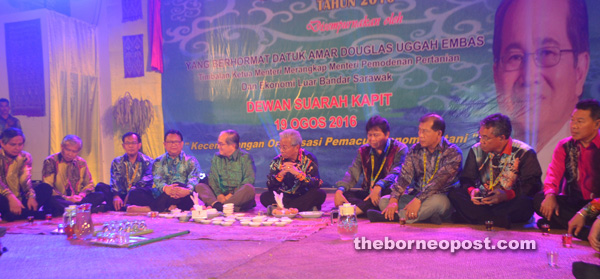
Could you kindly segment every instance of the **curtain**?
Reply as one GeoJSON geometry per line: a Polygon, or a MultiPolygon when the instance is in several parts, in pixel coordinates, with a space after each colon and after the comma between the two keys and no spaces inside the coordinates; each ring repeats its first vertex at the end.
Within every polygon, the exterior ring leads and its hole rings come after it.
{"type": "Polygon", "coordinates": [[[76,134],[82,139],[83,145],[80,154],[88,163],[91,172],[96,183],[102,178],[103,168],[101,164],[102,160],[102,142],[100,136],[99,115],[98,75],[95,28],[90,24],[50,11],[47,22],[49,63],[50,105],[50,149],[51,153],[59,152],[62,139],[66,134],[76,134]]]}

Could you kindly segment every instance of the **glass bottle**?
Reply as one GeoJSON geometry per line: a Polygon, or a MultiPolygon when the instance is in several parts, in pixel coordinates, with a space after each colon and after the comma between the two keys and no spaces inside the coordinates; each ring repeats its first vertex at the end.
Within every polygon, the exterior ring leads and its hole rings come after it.
{"type": "Polygon", "coordinates": [[[82,239],[85,240],[89,239],[93,236],[94,228],[91,215],[91,204],[87,203],[78,206],[76,213],[75,229],[75,233],[78,239],[82,239]]]}
{"type": "Polygon", "coordinates": [[[337,225],[338,233],[342,240],[353,240],[357,233],[358,229],[358,225],[357,218],[355,212],[355,206],[349,203],[345,203],[339,207],[339,212],[337,225]]]}
{"type": "Polygon", "coordinates": [[[64,231],[67,237],[67,239],[74,239],[75,215],[76,206],[72,205],[66,208],[65,207],[65,211],[63,215],[64,231]]]}

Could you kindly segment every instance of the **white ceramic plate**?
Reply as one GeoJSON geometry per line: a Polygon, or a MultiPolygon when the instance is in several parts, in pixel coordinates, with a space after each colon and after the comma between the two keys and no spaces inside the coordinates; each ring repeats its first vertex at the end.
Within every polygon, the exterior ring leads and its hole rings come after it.
{"type": "Polygon", "coordinates": [[[272,215],[278,218],[286,217],[290,218],[294,218],[297,214],[274,214],[272,215]]]}
{"type": "Polygon", "coordinates": [[[318,218],[322,216],[323,214],[323,212],[321,211],[306,211],[304,212],[299,212],[300,215],[304,218],[318,218]]]}

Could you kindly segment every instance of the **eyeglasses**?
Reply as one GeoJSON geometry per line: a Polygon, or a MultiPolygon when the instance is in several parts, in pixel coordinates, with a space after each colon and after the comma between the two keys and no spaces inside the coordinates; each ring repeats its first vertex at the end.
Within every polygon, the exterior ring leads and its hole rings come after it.
{"type": "Polygon", "coordinates": [[[486,136],[478,136],[478,138],[477,138],[479,142],[488,142],[497,137],[497,136],[490,137],[486,136]]]}
{"type": "Polygon", "coordinates": [[[529,57],[533,54],[535,63],[538,67],[545,68],[552,67],[556,65],[560,62],[562,52],[574,52],[574,49],[560,49],[557,47],[545,47],[537,49],[534,53],[529,53],[523,52],[519,50],[515,50],[509,51],[509,53],[501,57],[502,66],[504,71],[514,71],[518,70],[522,68],[523,64],[529,57]]]}
{"type": "Polygon", "coordinates": [[[277,146],[281,151],[285,151],[292,148],[293,146],[297,146],[295,145],[287,146],[283,146],[278,143],[277,146]]]}
{"type": "Polygon", "coordinates": [[[169,145],[177,145],[183,142],[181,141],[166,141],[165,143],[169,145]]]}
{"type": "Polygon", "coordinates": [[[137,145],[139,143],[137,142],[125,142],[122,144],[129,146],[133,145],[137,145]]]}

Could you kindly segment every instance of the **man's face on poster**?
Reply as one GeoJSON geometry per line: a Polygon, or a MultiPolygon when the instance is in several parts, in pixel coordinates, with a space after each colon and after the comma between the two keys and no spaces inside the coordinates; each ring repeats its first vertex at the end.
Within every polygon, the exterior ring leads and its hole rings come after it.
{"type": "Polygon", "coordinates": [[[504,18],[501,39],[500,59],[494,63],[494,78],[496,86],[498,102],[501,112],[508,115],[514,123],[517,138],[523,136],[522,130],[537,134],[537,142],[531,144],[538,150],[549,141],[552,137],[569,119],[571,112],[582,92],[589,65],[589,53],[574,54],[568,37],[567,28],[568,3],[564,0],[521,0],[513,3],[509,8],[504,18]]]}

